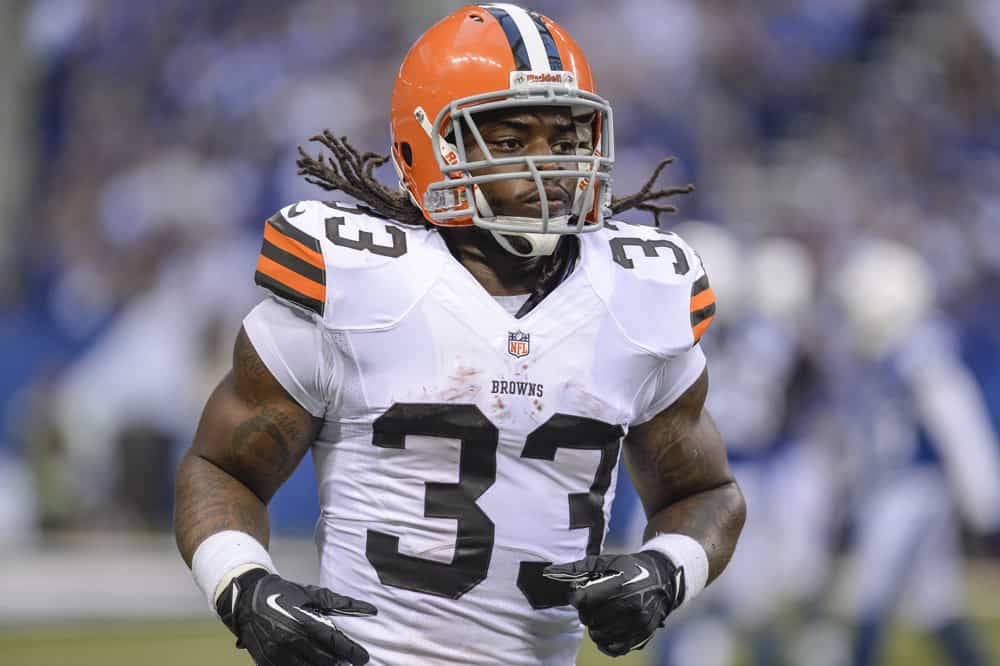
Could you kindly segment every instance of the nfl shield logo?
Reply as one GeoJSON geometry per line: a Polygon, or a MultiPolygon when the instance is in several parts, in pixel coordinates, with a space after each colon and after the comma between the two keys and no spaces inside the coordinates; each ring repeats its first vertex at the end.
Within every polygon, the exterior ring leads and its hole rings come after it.
{"type": "Polygon", "coordinates": [[[508,353],[517,358],[520,358],[528,355],[530,351],[530,335],[521,331],[508,332],[508,353]]]}

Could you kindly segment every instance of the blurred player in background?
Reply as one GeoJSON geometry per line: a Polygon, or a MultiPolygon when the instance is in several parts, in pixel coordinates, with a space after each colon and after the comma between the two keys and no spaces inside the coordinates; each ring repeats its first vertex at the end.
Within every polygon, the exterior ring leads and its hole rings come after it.
{"type": "Polygon", "coordinates": [[[708,381],[699,340],[714,317],[714,295],[699,257],[677,234],[606,220],[604,216],[634,208],[660,213],[673,209],[656,201],[689,188],[653,189],[665,160],[637,195],[612,199],[609,174],[614,162],[612,109],[595,91],[588,63],[576,43],[552,20],[508,3],[463,7],[428,30],[406,55],[393,90],[391,159],[400,174],[398,190],[373,179],[373,169],[391,158],[359,151],[328,131],[317,138],[333,155],[315,158],[301,151],[299,171],[316,185],[353,196],[361,205],[309,201],[287,206],[267,221],[255,279],[270,295],[248,315],[236,342],[232,370],[208,401],[195,441],[177,473],[175,529],[179,548],[214,609],[259,663],[571,664],[585,624],[599,649],[615,657],[644,646],[669,614],[693,598],[727,566],[746,511],[718,432],[704,407],[708,381]],[[303,586],[279,577],[266,549],[269,533],[266,504],[310,448],[314,453],[322,511],[317,530],[323,587],[303,586]],[[621,448],[648,516],[643,545],[633,554],[600,554],[621,448]]]}
{"type": "MultiPolygon", "coordinates": [[[[674,229],[696,248],[713,277],[713,288],[721,307],[711,336],[703,342],[715,382],[706,404],[718,419],[733,470],[748,503],[747,524],[725,578],[709,590],[658,642],[662,664],[724,666],[734,663],[743,644],[754,664],[770,666],[796,662],[786,654],[793,644],[780,631],[779,615],[791,606],[807,606],[830,571],[833,480],[828,450],[814,441],[812,420],[820,403],[816,372],[806,350],[809,318],[807,312],[814,302],[815,269],[813,260],[801,244],[790,238],[776,236],[750,241],[725,225],[685,221],[674,229]]],[[[641,516],[635,516],[630,541],[641,531],[641,516]]]]}
{"type": "Polygon", "coordinates": [[[911,248],[893,241],[877,240],[865,243],[847,260],[834,281],[834,292],[850,326],[855,362],[845,358],[829,365],[836,370],[843,424],[853,456],[850,493],[854,534],[842,583],[856,632],[853,665],[866,666],[878,663],[886,632],[897,611],[902,611],[912,625],[934,637],[953,665],[976,666],[994,663],[963,617],[962,565],[959,526],[963,522],[978,534],[995,535],[1000,527],[1000,450],[979,387],[961,360],[954,332],[936,310],[932,274],[925,260],[911,248]]]}

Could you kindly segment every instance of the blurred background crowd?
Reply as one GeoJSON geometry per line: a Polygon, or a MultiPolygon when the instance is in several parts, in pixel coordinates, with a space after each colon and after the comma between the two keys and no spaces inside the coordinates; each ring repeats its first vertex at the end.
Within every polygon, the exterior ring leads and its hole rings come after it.
{"type": "MultiPolygon", "coordinates": [[[[730,572],[649,659],[663,664],[788,663],[877,663],[895,612],[939,642],[942,661],[988,665],[989,625],[1000,633],[1000,607],[983,603],[970,624],[962,568],[973,555],[995,582],[1000,520],[1000,207],[1000,3],[995,0],[536,0],[531,6],[560,22],[588,53],[600,91],[615,107],[617,141],[616,192],[634,192],[663,155],[679,157],[663,179],[698,187],[669,221],[702,253],[718,296],[720,314],[705,342],[713,379],[710,403],[751,506],[747,532],[730,572]]],[[[173,468],[190,439],[206,396],[225,371],[240,319],[259,298],[251,279],[264,218],[288,202],[324,195],[295,174],[296,148],[326,127],[364,150],[388,151],[388,99],[398,63],[416,36],[459,3],[442,1],[215,0],[12,0],[0,6],[0,341],[0,548],[43,548],[53,534],[168,530],[173,468]]],[[[276,499],[272,510],[278,531],[308,536],[316,514],[312,473],[305,465],[276,499]]],[[[634,498],[624,482],[612,527],[611,542],[623,548],[635,537],[634,498]]]]}

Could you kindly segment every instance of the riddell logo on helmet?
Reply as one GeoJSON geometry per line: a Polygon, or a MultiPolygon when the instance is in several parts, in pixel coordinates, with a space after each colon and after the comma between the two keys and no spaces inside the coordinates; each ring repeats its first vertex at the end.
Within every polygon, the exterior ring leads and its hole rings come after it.
{"type": "Polygon", "coordinates": [[[543,74],[538,74],[528,73],[525,80],[529,83],[560,83],[562,79],[561,75],[549,73],[543,74]]]}
{"type": "Polygon", "coordinates": [[[573,72],[561,71],[544,72],[542,71],[517,71],[511,72],[510,79],[510,84],[512,88],[519,88],[531,86],[546,85],[556,85],[570,87],[572,88],[576,86],[576,80],[573,72]]]}

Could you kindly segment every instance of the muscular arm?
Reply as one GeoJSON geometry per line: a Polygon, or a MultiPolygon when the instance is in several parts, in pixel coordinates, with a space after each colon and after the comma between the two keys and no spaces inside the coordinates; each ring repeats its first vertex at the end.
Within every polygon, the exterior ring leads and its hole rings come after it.
{"type": "Polygon", "coordinates": [[[178,548],[189,567],[196,548],[208,536],[223,530],[237,530],[249,533],[266,546],[269,539],[269,525],[266,504],[299,463],[318,434],[321,423],[290,397],[269,372],[255,351],[245,332],[241,330],[235,343],[232,370],[220,383],[207,402],[192,445],[183,458],[178,470],[175,487],[175,534],[178,548]]]}
{"type": "Polygon", "coordinates": [[[745,502],[729,468],[722,439],[704,405],[708,387],[707,371],[674,403],[651,420],[630,430],[625,445],[625,461],[643,504],[648,520],[645,535],[647,539],[659,533],[681,533],[698,541],[706,551],[709,561],[709,582],[718,576],[729,562],[745,520],[745,502]]]}

